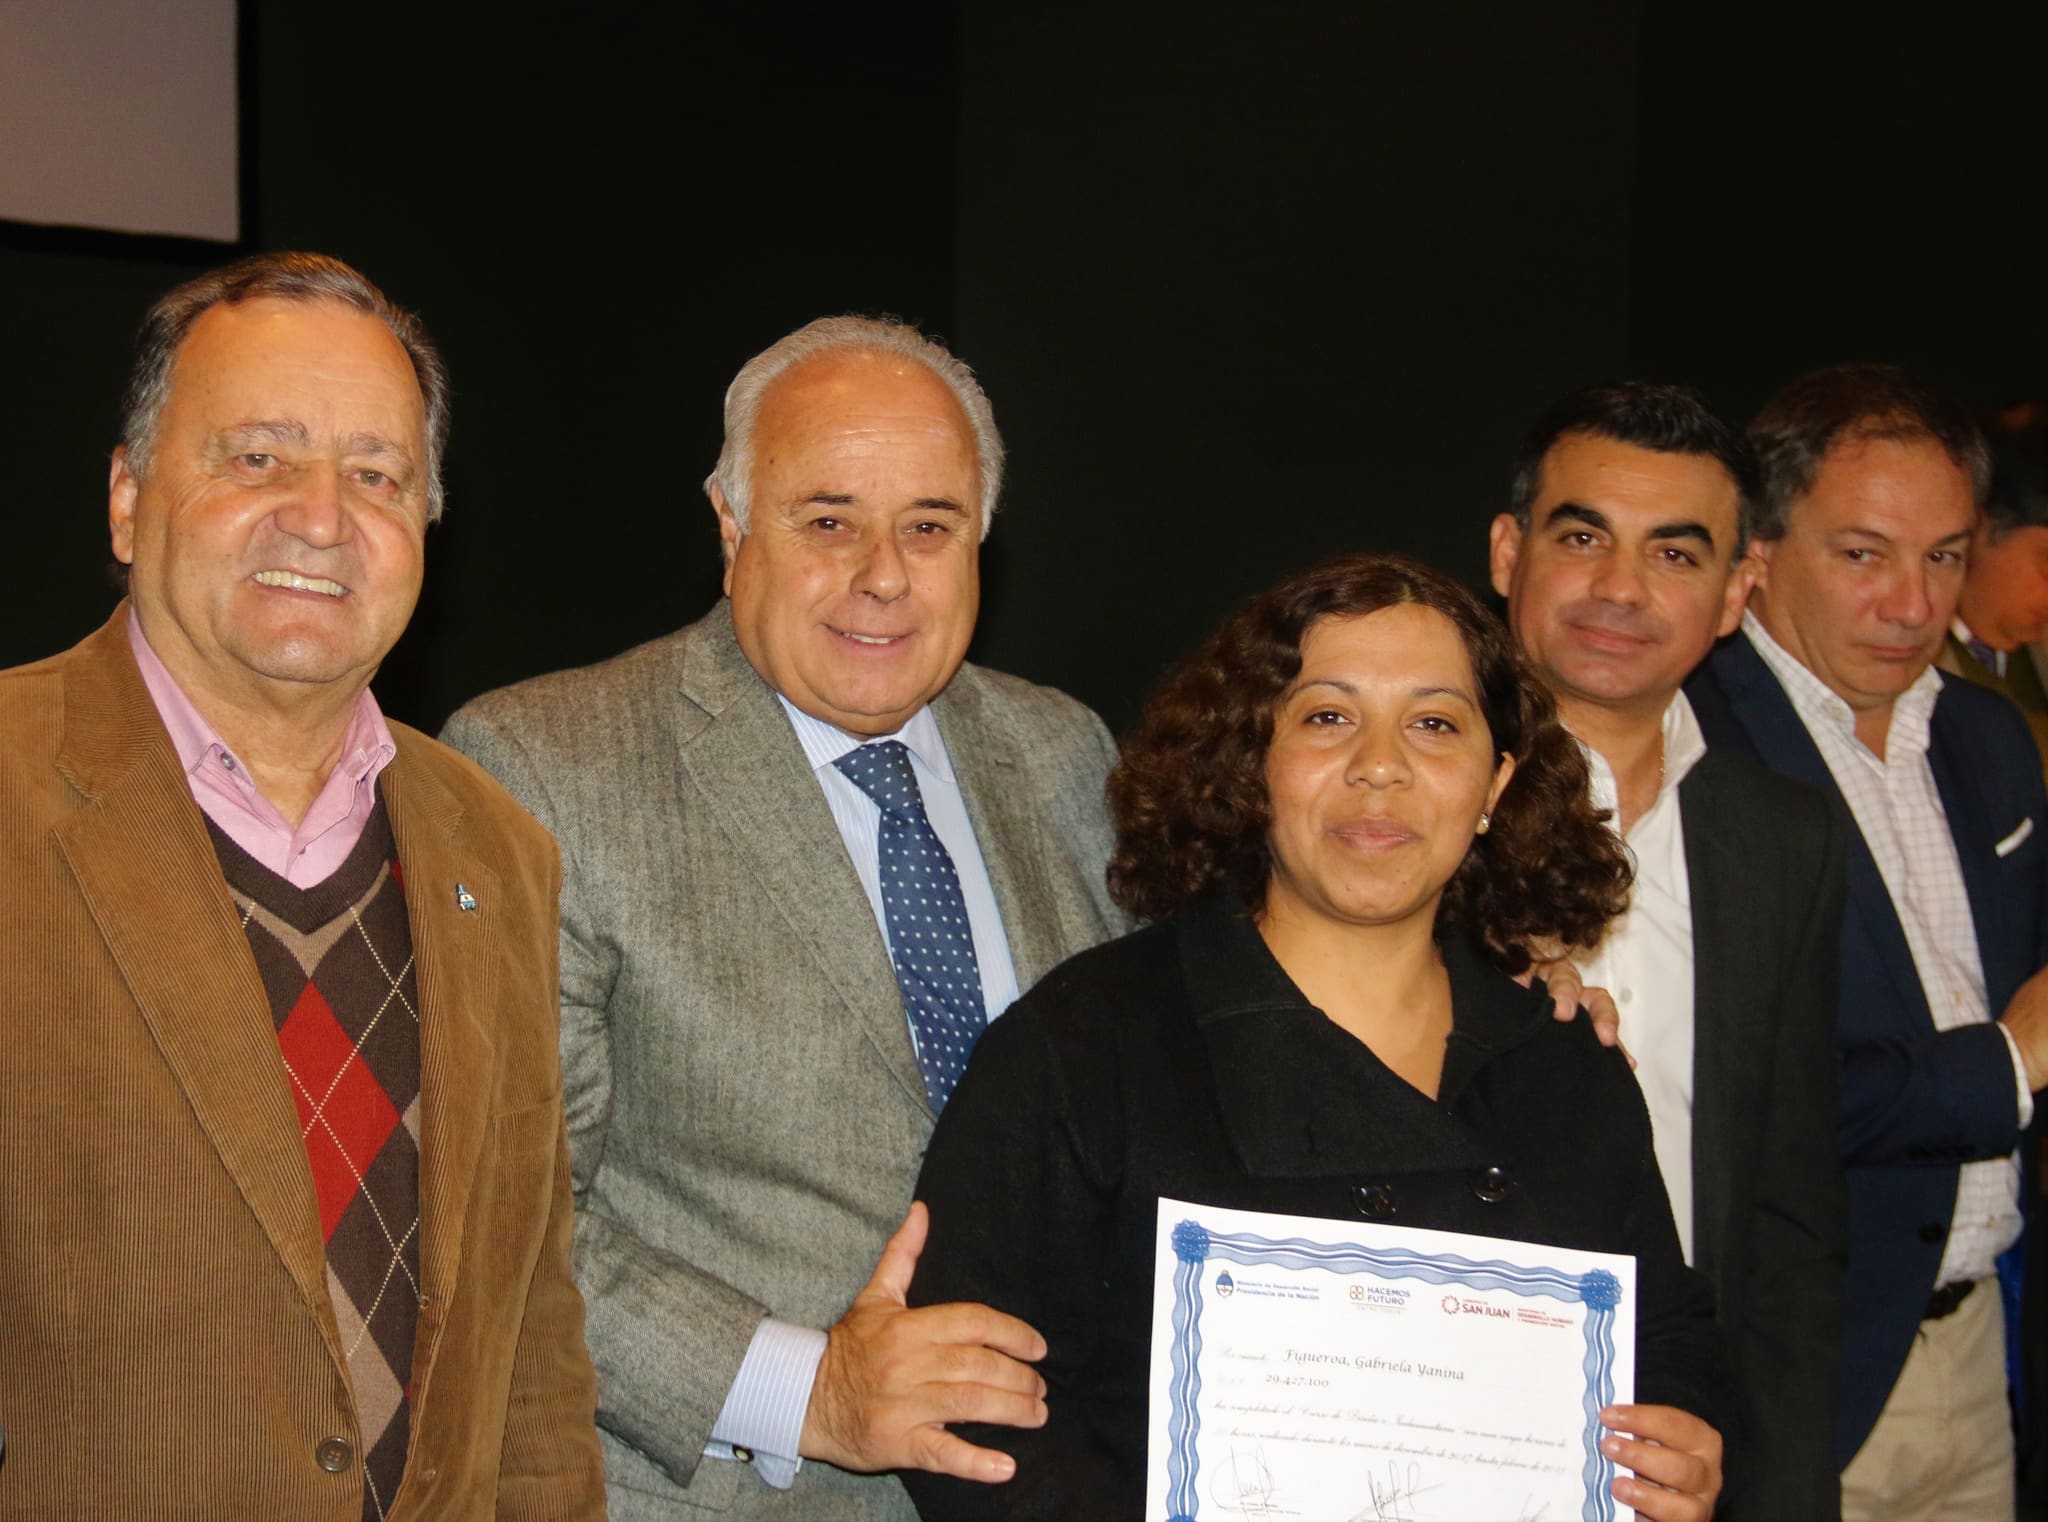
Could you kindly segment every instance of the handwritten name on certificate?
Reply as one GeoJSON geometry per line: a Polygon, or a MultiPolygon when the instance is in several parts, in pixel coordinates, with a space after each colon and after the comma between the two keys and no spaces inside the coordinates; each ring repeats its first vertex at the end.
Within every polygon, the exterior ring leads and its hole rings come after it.
{"type": "Polygon", "coordinates": [[[1147,1471],[1147,1521],[1250,1518],[1356,1522],[1614,1522],[1633,1515],[1608,1494],[1616,1469],[1599,1451],[1601,1407],[1633,1398],[1635,1259],[1451,1233],[1221,1209],[1162,1198],[1158,1220],[1147,1471]]]}

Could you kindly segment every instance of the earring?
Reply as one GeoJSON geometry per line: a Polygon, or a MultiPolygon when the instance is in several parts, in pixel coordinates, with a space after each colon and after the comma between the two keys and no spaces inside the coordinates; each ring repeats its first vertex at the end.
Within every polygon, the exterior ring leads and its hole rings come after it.
{"type": "Polygon", "coordinates": [[[1476,833],[1480,835],[1486,834],[1490,828],[1490,813],[1482,811],[1478,819],[1476,833]]]}

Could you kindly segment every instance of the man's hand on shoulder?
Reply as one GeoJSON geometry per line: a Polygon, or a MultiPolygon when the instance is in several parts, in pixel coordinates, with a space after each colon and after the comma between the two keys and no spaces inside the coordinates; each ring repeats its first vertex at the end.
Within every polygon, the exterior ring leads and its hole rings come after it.
{"type": "Polygon", "coordinates": [[[909,1309],[906,1296],[929,1228],[926,1205],[917,1201],[885,1248],[871,1278],[841,1320],[828,1330],[828,1344],[815,1377],[801,1435],[801,1455],[860,1473],[912,1467],[983,1482],[1007,1481],[1016,1467],[1009,1455],[975,1446],[945,1430],[949,1422],[979,1422],[1021,1427],[1041,1427],[1047,1418],[1044,1380],[1028,1365],[1046,1355],[1045,1342],[1030,1325],[980,1304],[952,1304],[909,1309]]]}
{"type": "Polygon", "coordinates": [[[1619,1047],[1632,1069],[1637,1062],[1619,1040],[1620,1012],[1611,994],[1603,988],[1585,986],[1579,970],[1567,957],[1537,961],[1516,980],[1526,987],[1536,978],[1543,978],[1552,997],[1554,1018],[1567,1024],[1577,1017],[1582,1006],[1601,1045],[1619,1047]]]}

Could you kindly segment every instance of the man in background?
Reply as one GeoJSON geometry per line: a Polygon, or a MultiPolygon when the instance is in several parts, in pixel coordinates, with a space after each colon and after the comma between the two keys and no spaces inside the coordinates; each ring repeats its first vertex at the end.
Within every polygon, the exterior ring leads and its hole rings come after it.
{"type": "Polygon", "coordinates": [[[1736,1373],[1739,1425],[1728,1433],[1723,1517],[1775,1522],[1837,1518],[1840,1498],[1831,1454],[1847,1220],[1835,1132],[1833,1025],[1842,846],[1824,798],[1730,749],[1708,749],[1680,684],[1740,617],[1753,572],[1745,559],[1755,494],[1755,462],[1740,435],[1684,388],[1634,381],[1578,392],[1549,409],[1531,428],[1518,455],[1508,510],[1492,523],[1491,572],[1518,642],[1589,754],[1595,795],[1636,859],[1632,906],[1579,971],[1614,996],[1653,1123],[1656,1149],[1688,1260],[1711,1278],[1736,1373]]]}
{"type": "Polygon", "coordinates": [[[932,1125],[982,1026],[1051,966],[1125,927],[1103,884],[1112,836],[1101,789],[1115,750],[1099,719],[1066,696],[962,662],[978,611],[978,554],[1000,490],[1003,450],[987,400],[968,368],[934,341],[896,323],[835,317],[799,329],[747,363],[726,394],[724,449],[707,487],[724,549],[726,598],[690,627],[593,668],[541,678],[479,699],[453,717],[444,737],[484,762],[553,830],[565,854],[561,1000],[568,1108],[578,1199],[577,1276],[588,1300],[612,1517],[623,1522],[725,1513],[737,1518],[911,1518],[909,1497],[888,1469],[918,1466],[991,1483],[1009,1477],[1011,1460],[946,1432],[956,1419],[1034,1426],[1045,1419],[1037,1332],[980,1305],[904,1309],[925,1220],[909,1197],[932,1125]]]}
{"type": "Polygon", "coordinates": [[[1992,467],[1982,516],[1972,539],[1959,605],[1937,666],[2007,696],[2025,714],[2048,767],[2048,684],[2043,684],[2041,639],[2048,630],[2048,407],[2025,402],[1993,416],[1984,427],[1992,467]]]}
{"type": "Polygon", "coordinates": [[[1850,1253],[1844,1300],[1844,1364],[1835,1438],[1847,1521],[1935,1518],[1992,1522],[2014,1515],[2014,1436],[2007,1381],[2007,1329],[2017,1327],[2017,1265],[2001,1259],[2019,1238],[2026,1189],[2018,1147],[2048,1073],[2048,982],[2040,974],[2048,896],[2048,813],[2039,755],[2019,714],[2004,699],[1931,670],[1957,606],[1987,471],[1982,440],[1967,413],[1890,367],[1852,364],[1802,376],[1769,402],[1749,427],[1763,476],[1758,579],[1740,637],[1723,643],[1687,688],[1710,745],[1747,746],[1775,769],[1830,792],[1851,820],[1836,1032],[1841,1062],[1840,1142],[1850,1190],[1850,1253]]]}

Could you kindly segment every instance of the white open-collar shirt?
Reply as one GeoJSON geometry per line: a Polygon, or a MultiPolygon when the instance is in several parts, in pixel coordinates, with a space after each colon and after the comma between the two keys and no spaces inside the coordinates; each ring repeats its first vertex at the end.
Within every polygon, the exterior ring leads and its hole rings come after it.
{"type": "MultiPolygon", "coordinates": [[[[1687,1263],[1693,1262],[1692,1120],[1694,1089],[1694,953],[1690,891],[1678,787],[1707,749],[1690,703],[1682,692],[1674,695],[1663,717],[1663,776],[1655,799],[1623,837],[1636,869],[1628,911],[1612,925],[1595,952],[1574,959],[1587,986],[1608,989],[1621,1012],[1624,1043],[1637,1062],[1636,1076],[1652,1120],[1654,1149],[1687,1263]]],[[[1592,773],[1591,793],[1595,805],[1610,812],[1610,827],[1620,833],[1617,783],[1610,765],[1598,752],[1584,746],[1592,773]]]]}

